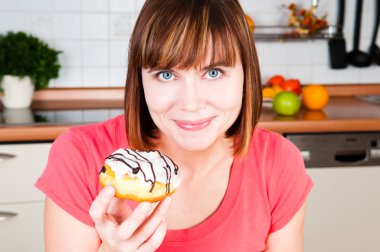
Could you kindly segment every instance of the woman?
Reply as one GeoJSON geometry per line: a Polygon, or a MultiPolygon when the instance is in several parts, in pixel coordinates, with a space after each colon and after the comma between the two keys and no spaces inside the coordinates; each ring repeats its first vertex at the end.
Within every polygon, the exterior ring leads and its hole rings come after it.
{"type": "Polygon", "coordinates": [[[245,15],[237,0],[147,0],[140,13],[130,43],[129,63],[125,96],[125,116],[120,116],[102,123],[73,128],[58,138],[52,147],[45,172],[36,184],[46,194],[45,235],[47,251],[265,251],[303,251],[303,227],[306,197],[313,185],[305,171],[302,158],[296,147],[279,135],[255,127],[259,118],[261,107],[260,73],[254,43],[245,20],[245,15]],[[107,187],[103,189],[99,186],[98,173],[106,157],[119,147],[143,150],[156,149],[172,158],[179,167],[182,183],[174,195],[155,205],[146,202],[139,204],[114,198],[114,188],[107,187]]]}

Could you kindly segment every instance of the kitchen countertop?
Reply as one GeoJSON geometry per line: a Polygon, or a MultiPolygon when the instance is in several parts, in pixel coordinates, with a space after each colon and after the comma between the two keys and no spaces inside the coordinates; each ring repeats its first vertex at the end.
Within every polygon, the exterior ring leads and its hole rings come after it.
{"type": "MultiPolygon", "coordinates": [[[[294,117],[277,116],[270,107],[264,106],[260,120],[258,125],[263,128],[280,133],[338,132],[380,131],[380,106],[362,100],[353,96],[332,96],[328,105],[321,111],[310,111],[303,109],[294,117]]],[[[0,124],[0,142],[50,141],[54,139],[69,128],[78,125],[105,120],[118,114],[122,113],[122,103],[120,94],[117,99],[100,101],[88,100],[82,100],[66,102],[64,99],[52,101],[36,100],[32,105],[32,110],[36,110],[42,113],[49,113],[50,110],[58,111],[66,109],[81,115],[79,121],[56,121],[52,123],[27,123],[16,125],[0,124]],[[86,114],[95,115],[93,118],[86,114]]]]}
{"type": "Polygon", "coordinates": [[[313,111],[302,108],[300,112],[293,117],[279,116],[270,108],[264,108],[260,119],[259,126],[267,129],[281,133],[297,133],[320,132],[350,132],[373,131],[380,131],[380,106],[362,100],[356,97],[331,97],[328,105],[322,111],[313,111]]]}

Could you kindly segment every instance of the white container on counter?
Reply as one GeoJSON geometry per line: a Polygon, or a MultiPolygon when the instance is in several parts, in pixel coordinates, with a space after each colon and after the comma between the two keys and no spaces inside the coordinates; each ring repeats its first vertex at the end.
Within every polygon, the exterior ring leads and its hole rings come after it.
{"type": "Polygon", "coordinates": [[[3,105],[7,108],[28,108],[31,104],[34,91],[34,86],[29,76],[22,78],[15,76],[5,75],[1,82],[1,86],[4,92],[3,96],[1,98],[3,105]]]}

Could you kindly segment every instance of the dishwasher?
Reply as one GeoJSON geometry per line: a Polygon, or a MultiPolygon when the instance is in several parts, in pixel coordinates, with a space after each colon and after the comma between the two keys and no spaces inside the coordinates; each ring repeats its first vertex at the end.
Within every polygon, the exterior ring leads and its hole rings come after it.
{"type": "Polygon", "coordinates": [[[380,132],[365,132],[353,133],[336,133],[284,134],[292,142],[300,149],[308,173],[314,181],[314,186],[307,200],[308,208],[305,223],[305,252],[346,252],[369,251],[380,251],[380,132]]]}

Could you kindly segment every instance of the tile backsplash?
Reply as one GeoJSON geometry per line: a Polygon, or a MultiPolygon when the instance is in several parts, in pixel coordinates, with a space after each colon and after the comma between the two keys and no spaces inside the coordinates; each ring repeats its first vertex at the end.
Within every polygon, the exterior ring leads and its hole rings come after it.
{"type": "MultiPolygon", "coordinates": [[[[9,31],[24,31],[42,38],[51,46],[64,52],[60,57],[61,66],[60,77],[50,83],[49,87],[108,87],[123,86],[125,81],[127,61],[127,51],[130,35],[139,12],[145,0],[0,0],[0,34],[9,31]]],[[[370,67],[361,69],[350,66],[343,70],[333,70],[329,68],[327,40],[316,40],[314,41],[278,42],[256,41],[260,61],[262,74],[264,82],[271,74],[281,74],[289,78],[298,78],[304,83],[380,83],[380,66],[374,65],[370,67]]],[[[249,0],[240,0],[245,12],[253,18],[256,25],[276,25],[286,23],[288,12],[283,5],[292,2],[287,0],[273,0],[269,1],[249,0]]],[[[364,1],[362,22],[361,41],[361,49],[367,52],[373,29],[375,0],[364,1]]],[[[352,39],[355,4],[355,0],[346,0],[345,36],[348,50],[352,50],[352,39]]],[[[329,22],[335,24],[336,17],[337,1],[320,0],[318,14],[327,13],[329,22]]],[[[294,2],[304,7],[310,7],[311,0],[295,0],[294,2]]],[[[377,41],[380,44],[380,35],[377,41]]]]}

